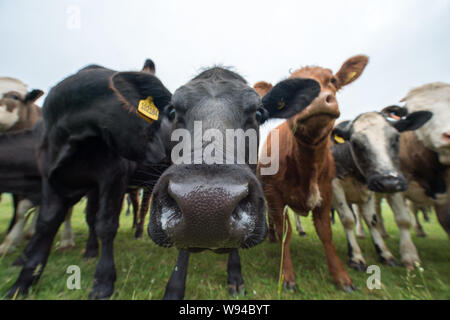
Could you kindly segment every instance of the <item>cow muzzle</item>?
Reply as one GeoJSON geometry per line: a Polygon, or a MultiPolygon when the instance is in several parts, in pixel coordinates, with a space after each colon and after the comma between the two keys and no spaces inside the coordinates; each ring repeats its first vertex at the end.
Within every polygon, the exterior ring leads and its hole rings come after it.
{"type": "Polygon", "coordinates": [[[389,193],[402,192],[407,190],[407,184],[406,180],[403,176],[390,174],[386,175],[376,174],[378,175],[373,175],[368,178],[368,185],[369,189],[375,192],[385,193],[389,193]]]}
{"type": "Polygon", "coordinates": [[[265,205],[262,190],[256,187],[257,180],[247,179],[248,175],[244,174],[240,177],[227,178],[233,173],[216,175],[204,174],[200,171],[183,175],[189,171],[182,170],[183,174],[178,175],[176,171],[162,177],[161,183],[156,186],[152,201],[151,218],[148,231],[150,236],[157,244],[165,246],[174,245],[179,248],[188,249],[209,249],[216,250],[242,247],[246,248],[251,247],[262,241],[266,235],[265,212],[265,205]]]}

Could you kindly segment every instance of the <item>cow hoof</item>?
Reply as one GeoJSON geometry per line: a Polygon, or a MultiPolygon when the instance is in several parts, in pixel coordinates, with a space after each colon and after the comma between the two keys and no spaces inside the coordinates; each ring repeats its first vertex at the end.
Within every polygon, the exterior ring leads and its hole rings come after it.
{"type": "Polygon", "coordinates": [[[135,239],[140,239],[142,238],[143,230],[142,228],[137,228],[135,234],[135,239]]]}
{"type": "Polygon", "coordinates": [[[109,285],[103,284],[105,285],[100,285],[94,286],[94,287],[89,296],[89,299],[94,300],[105,300],[110,298],[114,291],[114,289],[113,285],[109,285]]]}
{"type": "Polygon", "coordinates": [[[362,261],[350,261],[349,264],[350,267],[355,270],[361,272],[365,272],[367,269],[367,265],[362,261]]]}
{"type": "Polygon", "coordinates": [[[27,286],[23,286],[18,284],[14,284],[9,290],[5,297],[8,299],[15,299],[18,297],[22,296],[26,296],[28,293],[29,287],[27,286]]]}
{"type": "Polygon", "coordinates": [[[392,267],[398,266],[398,264],[395,258],[391,257],[392,258],[386,259],[382,258],[381,261],[383,264],[384,265],[392,267]]]}
{"type": "Polygon", "coordinates": [[[426,233],[422,231],[423,232],[416,232],[417,237],[422,237],[423,238],[427,237],[427,234],[426,233]]]}
{"type": "Polygon", "coordinates": [[[292,282],[284,281],[282,285],[283,290],[291,292],[295,292],[296,290],[296,286],[295,282],[292,282]]]}
{"type": "Polygon", "coordinates": [[[233,297],[244,296],[246,295],[246,292],[244,284],[238,285],[233,284],[229,284],[228,287],[229,294],[233,296],[233,297]]]}
{"type": "Polygon", "coordinates": [[[307,236],[307,233],[305,232],[299,232],[299,235],[303,237],[303,236],[307,236]]]}
{"type": "Polygon", "coordinates": [[[348,293],[353,293],[351,292],[357,291],[356,285],[355,287],[353,284],[343,284],[340,286],[341,290],[342,290],[348,293]]]}
{"type": "Polygon", "coordinates": [[[414,259],[402,259],[402,263],[405,268],[412,271],[413,270],[417,267],[421,267],[421,263],[419,259],[418,258],[414,259]]]}
{"type": "Polygon", "coordinates": [[[83,258],[87,260],[89,259],[93,259],[98,257],[98,249],[87,249],[84,254],[83,257],[83,258]]]}
{"type": "Polygon", "coordinates": [[[358,234],[355,236],[359,239],[365,239],[366,237],[366,235],[364,234],[358,234]]]}

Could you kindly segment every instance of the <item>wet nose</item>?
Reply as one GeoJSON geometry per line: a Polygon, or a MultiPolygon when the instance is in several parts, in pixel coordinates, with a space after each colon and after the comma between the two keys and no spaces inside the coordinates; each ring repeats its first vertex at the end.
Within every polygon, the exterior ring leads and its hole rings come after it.
{"type": "Polygon", "coordinates": [[[226,184],[228,185],[201,183],[180,183],[170,181],[168,185],[168,193],[170,197],[174,199],[182,214],[179,225],[174,228],[172,237],[177,244],[182,247],[197,247],[201,248],[224,247],[224,242],[229,242],[230,247],[237,245],[242,241],[245,235],[245,224],[240,228],[236,228],[245,218],[240,209],[237,208],[239,203],[245,199],[249,194],[248,184],[226,184]]]}
{"type": "Polygon", "coordinates": [[[369,189],[376,192],[386,193],[390,193],[401,192],[406,191],[407,187],[406,180],[402,177],[390,176],[392,175],[384,176],[379,175],[369,180],[369,189]]]}
{"type": "Polygon", "coordinates": [[[442,139],[446,145],[450,145],[450,130],[448,131],[443,133],[442,135],[442,139]]]}

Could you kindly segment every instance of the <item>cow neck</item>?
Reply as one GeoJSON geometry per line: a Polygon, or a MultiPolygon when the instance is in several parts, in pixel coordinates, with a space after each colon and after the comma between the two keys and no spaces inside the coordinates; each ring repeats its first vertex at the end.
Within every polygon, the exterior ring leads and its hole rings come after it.
{"type": "Polygon", "coordinates": [[[298,133],[293,131],[290,125],[290,130],[293,141],[293,159],[300,176],[303,178],[301,180],[308,184],[309,194],[315,193],[314,189],[318,187],[318,182],[320,173],[323,168],[332,164],[327,161],[330,152],[329,139],[330,135],[328,134],[316,143],[312,144],[305,142],[298,133]]]}

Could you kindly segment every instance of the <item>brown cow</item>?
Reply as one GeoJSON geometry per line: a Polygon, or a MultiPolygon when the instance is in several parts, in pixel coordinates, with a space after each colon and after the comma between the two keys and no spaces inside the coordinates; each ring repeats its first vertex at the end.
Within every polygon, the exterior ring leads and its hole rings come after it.
{"type": "MultiPolygon", "coordinates": [[[[292,117],[278,127],[279,139],[279,171],[274,175],[261,176],[269,209],[269,216],[275,225],[277,235],[279,240],[285,236],[282,273],[284,281],[283,286],[291,290],[295,289],[295,279],[293,266],[290,255],[289,243],[291,235],[291,228],[289,220],[285,215],[285,207],[289,206],[298,214],[306,216],[312,210],[316,231],[324,246],[329,271],[338,286],[348,292],[355,290],[351,280],[336,252],[332,239],[332,234],[330,222],[330,214],[332,195],[332,187],[331,182],[335,174],[335,165],[330,149],[330,135],[336,119],[340,114],[336,97],[336,92],[359,77],[368,63],[368,56],[358,55],[347,60],[334,76],[331,70],[319,67],[305,67],[292,73],[290,78],[311,78],[321,83],[321,93],[306,109],[292,117]]],[[[266,89],[271,88],[270,84],[259,82],[253,87],[263,96],[266,89]]],[[[272,147],[271,140],[272,131],[267,138],[265,146],[268,154],[271,154],[272,147]]],[[[265,166],[260,162],[258,171],[265,166]]]]}

